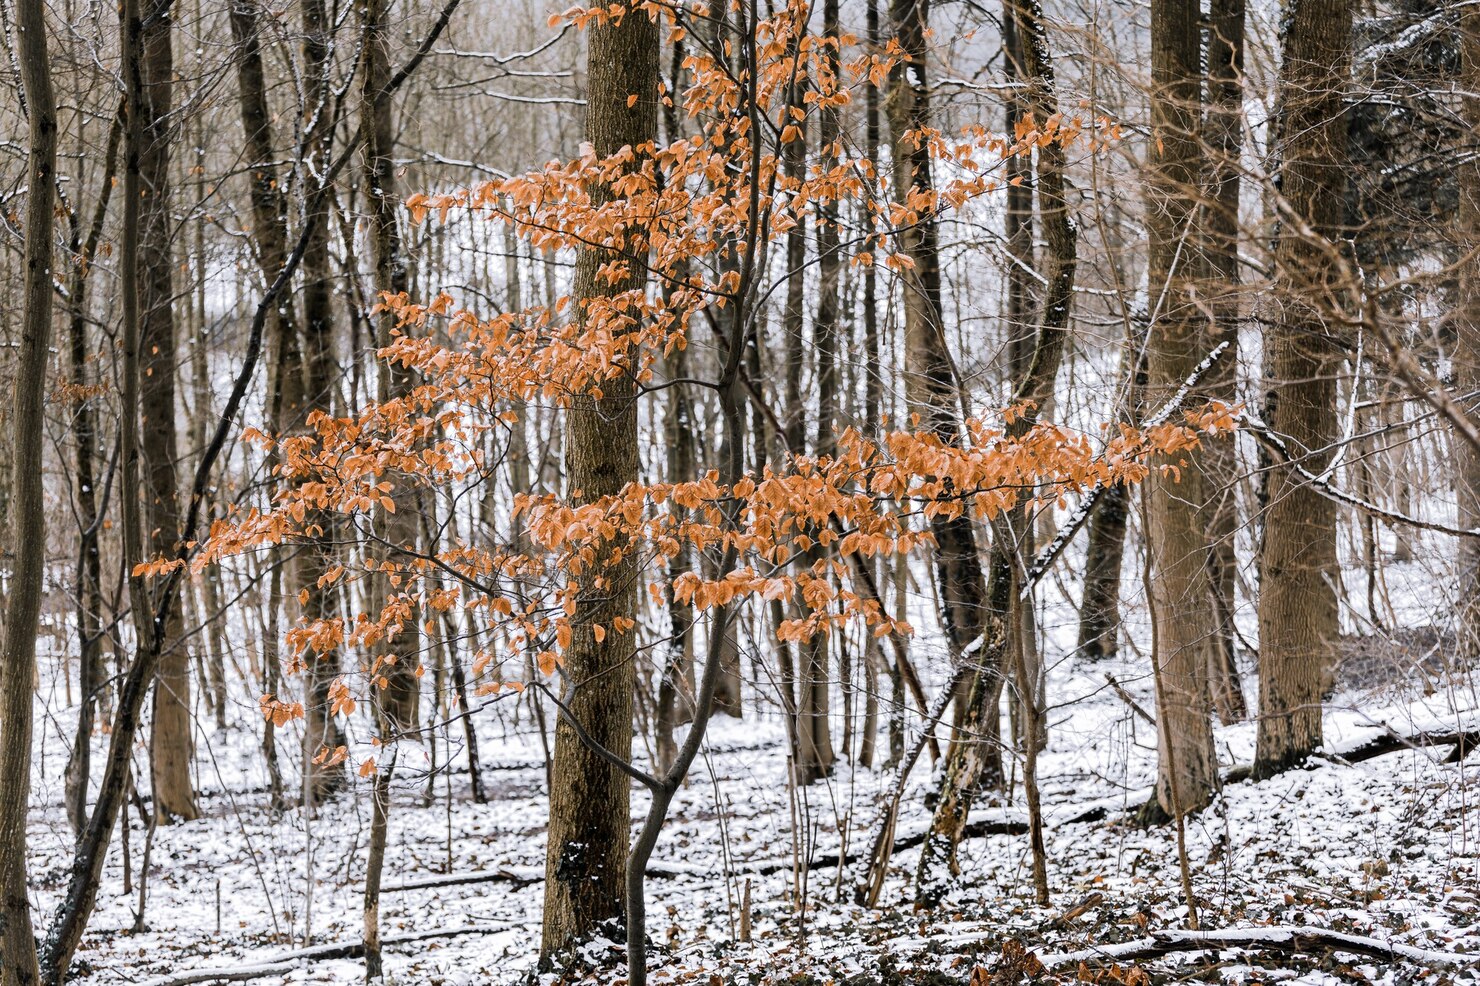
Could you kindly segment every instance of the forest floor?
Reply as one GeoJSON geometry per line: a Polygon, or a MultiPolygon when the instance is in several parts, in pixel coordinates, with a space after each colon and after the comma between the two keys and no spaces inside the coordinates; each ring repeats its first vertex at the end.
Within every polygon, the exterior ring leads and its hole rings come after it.
{"type": "MultiPolygon", "coordinates": [[[[1051,745],[1041,759],[1051,907],[1034,905],[1027,837],[989,834],[961,845],[961,880],[937,912],[916,913],[909,897],[917,850],[897,852],[878,909],[850,904],[855,871],[822,864],[794,881],[792,852],[814,859],[866,849],[894,773],[840,765],[836,775],[788,802],[783,734],[776,720],[718,720],[657,848],[667,872],[648,881],[656,983],[967,983],[976,967],[999,968],[1005,943],[1014,939],[1041,956],[1109,946],[1186,925],[1173,826],[1140,829],[1125,813],[1146,798],[1155,766],[1154,733],[1105,682],[1106,671],[1120,675],[1132,697],[1152,709],[1150,686],[1125,665],[1059,665],[1052,677],[1051,745]],[[739,942],[740,908],[749,882],[752,941],[739,942]],[[1098,803],[1107,813],[1096,820],[1066,821],[1098,803]]],[[[1192,879],[1204,929],[1307,925],[1435,951],[1480,953],[1480,754],[1452,765],[1438,749],[1404,750],[1351,765],[1334,756],[1262,783],[1235,783],[1186,826],[1192,879]]],[[[150,856],[144,931],[134,931],[144,830],[137,811],[130,809],[133,894],[122,894],[123,857],[115,839],[95,917],[78,958],[88,986],[149,982],[198,970],[268,967],[267,983],[351,983],[364,976],[359,959],[295,955],[308,945],[358,942],[369,798],[345,795],[314,814],[267,809],[256,735],[202,728],[199,751],[202,818],[156,829],[150,856]]],[[[479,720],[488,804],[471,803],[467,772],[439,774],[426,801],[425,750],[407,749],[396,786],[383,915],[388,980],[400,984],[513,984],[530,976],[538,949],[544,850],[545,785],[542,747],[527,709],[516,719],[506,707],[479,720]],[[445,936],[397,942],[398,937],[442,930],[445,936]]],[[[1153,981],[1460,982],[1475,977],[1480,964],[1456,969],[1317,949],[1299,955],[1226,948],[1141,961],[1153,981]]],[[[1473,677],[1430,678],[1430,695],[1393,702],[1393,689],[1346,692],[1327,711],[1328,749],[1340,752],[1387,733],[1476,728],[1480,721],[1473,677]]],[[[32,812],[33,894],[43,926],[63,886],[72,847],[56,780],[66,730],[52,719],[32,812]]],[[[923,828],[931,770],[922,761],[903,804],[899,835],[923,828]]],[[[1218,728],[1217,749],[1225,766],[1249,762],[1254,742],[1251,724],[1218,728]]],[[[981,798],[972,818],[1023,821],[1021,783],[1008,794],[981,798]]],[[[1084,968],[1135,986],[1137,965],[1090,961],[1084,968]]],[[[590,981],[610,984],[624,975],[614,950],[590,981]]],[[[636,791],[634,820],[646,810],[646,794],[636,791]]]]}

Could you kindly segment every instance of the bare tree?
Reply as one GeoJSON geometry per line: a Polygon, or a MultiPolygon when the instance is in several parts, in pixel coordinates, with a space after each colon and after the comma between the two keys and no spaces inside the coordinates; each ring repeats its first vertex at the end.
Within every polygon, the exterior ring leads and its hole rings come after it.
{"type": "MultiPolygon", "coordinates": [[[[1151,139],[1148,146],[1147,213],[1151,331],[1148,343],[1148,391],[1156,404],[1170,397],[1202,358],[1205,337],[1204,318],[1193,298],[1193,287],[1206,270],[1201,241],[1194,224],[1198,218],[1198,189],[1203,170],[1200,130],[1201,57],[1199,38],[1200,11],[1195,0],[1156,0],[1151,10],[1151,139]]],[[[1217,623],[1206,555],[1206,536],[1200,516],[1204,500],[1203,477],[1199,465],[1185,462],[1176,474],[1153,472],[1148,481],[1148,550],[1152,555],[1154,577],[1147,589],[1155,601],[1155,647],[1151,658],[1158,665],[1159,745],[1158,802],[1167,816],[1197,810],[1209,802],[1217,781],[1210,720],[1208,675],[1217,641],[1217,623]]]]}
{"type": "MultiPolygon", "coordinates": [[[[1319,474],[1334,453],[1339,434],[1336,408],[1338,375],[1344,342],[1342,320],[1349,288],[1336,245],[1342,233],[1347,123],[1342,108],[1351,62],[1352,7],[1348,0],[1313,0],[1296,4],[1285,28],[1275,146],[1280,160],[1279,229],[1275,258],[1275,295],[1266,319],[1265,344],[1269,424],[1307,470],[1319,474]]],[[[1268,776],[1298,762],[1322,744],[1321,705],[1338,630],[1335,504],[1288,466],[1277,466],[1269,473],[1260,572],[1260,681],[1255,776],[1268,776]]]]}
{"type": "MultiPolygon", "coordinates": [[[[1457,389],[1471,403],[1480,392],[1480,159],[1469,153],[1457,164],[1460,206],[1456,219],[1458,244],[1468,254],[1460,279],[1460,305],[1456,313],[1456,342],[1453,357],[1457,389]]],[[[1464,538],[1459,545],[1458,597],[1462,600],[1460,630],[1461,659],[1471,666],[1480,660],[1480,539],[1464,538]]],[[[1480,132],[1480,10],[1466,6],[1459,22],[1462,35],[1461,68],[1464,119],[1473,132],[1480,132]]],[[[1480,530],[1480,451],[1469,441],[1456,441],[1458,462],[1455,488],[1458,501],[1458,527],[1480,530]]]]}
{"type": "MultiPolygon", "coordinates": [[[[143,494],[147,497],[146,519],[151,554],[160,558],[174,558],[181,524],[176,407],[177,348],[174,305],[175,233],[171,211],[171,153],[179,122],[172,116],[175,70],[169,0],[146,0],[140,12],[141,80],[142,143],[137,152],[143,200],[139,217],[140,331],[140,401],[137,409],[125,408],[123,412],[140,414],[140,450],[144,466],[143,494]]],[[[150,748],[151,779],[156,808],[163,822],[194,819],[198,814],[191,768],[194,748],[190,701],[190,659],[181,605],[170,604],[155,689],[150,748]]],[[[134,608],[150,609],[146,600],[131,600],[134,608]]],[[[124,495],[140,495],[125,485],[124,495]]]]}
{"type": "Polygon", "coordinates": [[[46,566],[46,530],[42,460],[44,437],[44,390],[52,332],[57,116],[48,52],[43,0],[19,0],[17,7],[17,37],[29,130],[23,317],[17,373],[30,384],[14,387],[11,427],[13,464],[9,554],[14,559],[5,611],[3,664],[0,668],[0,888],[5,896],[0,908],[0,985],[33,986],[40,978],[31,917],[27,876],[27,827],[31,773],[33,680],[36,668],[36,642],[46,566]]]}

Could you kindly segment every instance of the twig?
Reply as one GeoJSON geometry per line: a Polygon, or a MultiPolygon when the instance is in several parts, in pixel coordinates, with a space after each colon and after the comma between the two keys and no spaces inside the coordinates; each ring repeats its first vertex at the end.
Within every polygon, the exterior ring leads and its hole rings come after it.
{"type": "Polygon", "coordinates": [[[1155,719],[1141,707],[1112,674],[1106,673],[1105,678],[1107,682],[1121,700],[1135,713],[1155,728],[1156,723],[1155,719]]]}

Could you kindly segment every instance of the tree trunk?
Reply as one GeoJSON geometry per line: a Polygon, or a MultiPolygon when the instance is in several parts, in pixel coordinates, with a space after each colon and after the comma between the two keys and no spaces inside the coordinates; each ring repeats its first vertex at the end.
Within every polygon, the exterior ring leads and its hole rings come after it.
{"type": "MultiPolygon", "coordinates": [[[[1206,288],[1214,316],[1204,353],[1227,341],[1231,347],[1212,367],[1201,390],[1208,397],[1232,405],[1237,401],[1237,352],[1240,305],[1239,238],[1240,159],[1243,131],[1243,71],[1245,0],[1211,0],[1206,58],[1208,79],[1207,142],[1209,156],[1208,187],[1201,216],[1209,278],[1206,288]]],[[[1205,527],[1208,533],[1210,578],[1217,624],[1216,647],[1211,653],[1209,676],[1214,710],[1224,723],[1245,719],[1248,711],[1237,668],[1234,618],[1237,567],[1236,540],[1240,525],[1236,497],[1240,469],[1234,436],[1206,438],[1200,456],[1205,485],[1205,527]]]]}
{"type": "MultiPolygon", "coordinates": [[[[813,453],[820,457],[836,453],[834,429],[838,413],[838,381],[837,377],[840,259],[836,204],[819,204],[816,225],[817,256],[819,273],[818,300],[812,326],[816,365],[815,387],[819,406],[813,453]]],[[[797,702],[795,775],[797,784],[809,784],[832,774],[836,758],[830,730],[830,634],[818,633],[801,644],[797,702]]],[[[818,131],[822,168],[831,168],[840,134],[840,122],[837,108],[821,109],[818,131]]],[[[788,241],[789,292],[803,285],[805,266],[792,253],[805,258],[805,241],[795,251],[788,241]]],[[[837,0],[824,0],[822,37],[831,39],[839,33],[837,0]]],[[[805,569],[827,557],[825,549],[817,545],[799,558],[799,566],[805,569]]],[[[836,48],[827,48],[832,53],[826,60],[836,78],[836,48]]],[[[802,148],[795,155],[804,154],[805,140],[798,140],[788,147],[802,148]]],[[[802,454],[806,450],[799,444],[791,446],[794,454],[802,454]]],[[[801,421],[803,401],[792,413],[801,421]]],[[[801,333],[799,314],[794,329],[801,333]]],[[[793,173],[798,170],[789,155],[793,173]]]]}
{"type": "MultiPolygon", "coordinates": [[[[963,825],[982,758],[976,739],[990,695],[997,695],[1000,684],[1003,620],[1009,593],[1007,582],[993,583],[990,593],[978,559],[976,532],[965,515],[932,519],[941,620],[955,661],[970,660],[977,670],[963,678],[957,697],[956,738],[951,745],[931,834],[922,847],[916,882],[917,899],[929,904],[944,882],[936,871],[941,861],[954,856],[954,835],[963,825]],[[976,652],[967,657],[964,652],[979,637],[983,638],[976,652]]],[[[944,331],[937,223],[931,214],[906,224],[898,235],[901,248],[914,265],[901,275],[905,318],[905,388],[907,404],[923,425],[946,442],[958,443],[962,436],[956,413],[957,385],[944,331]]],[[[906,135],[930,124],[929,90],[927,82],[929,0],[892,0],[891,16],[905,60],[891,73],[886,106],[893,138],[894,193],[901,201],[913,188],[932,188],[930,153],[906,135]]],[[[993,575],[997,575],[999,555],[993,551],[993,575]]]]}
{"type": "MultiPolygon", "coordinates": [[[[788,647],[782,665],[784,686],[794,693],[794,718],[788,731],[792,746],[793,775],[797,783],[807,784],[831,774],[834,760],[828,721],[827,660],[824,640],[816,637],[798,644],[795,661],[788,647]]],[[[806,401],[802,391],[802,375],[805,364],[805,329],[807,238],[805,210],[797,210],[796,223],[786,234],[786,297],[782,324],[785,348],[785,405],[783,415],[785,446],[792,455],[805,455],[807,442],[806,401]]],[[[805,119],[796,119],[797,136],[781,149],[787,178],[797,181],[805,179],[808,133],[805,119]]],[[[788,104],[796,109],[804,107],[803,85],[793,85],[788,91],[788,104]]],[[[797,568],[804,569],[819,558],[816,553],[806,552],[796,558],[797,568]]]]}
{"type": "MultiPolygon", "coordinates": [[[[141,449],[145,475],[142,490],[148,501],[146,519],[151,553],[156,557],[174,557],[180,522],[179,486],[176,471],[176,377],[177,363],[173,281],[175,224],[171,214],[170,155],[176,137],[172,111],[174,64],[168,0],[150,0],[141,18],[143,138],[138,164],[143,185],[139,238],[140,265],[141,449]]],[[[184,634],[183,611],[177,596],[169,607],[155,685],[150,755],[152,791],[163,823],[198,817],[191,773],[193,746],[190,693],[190,655],[184,634]]],[[[139,495],[126,487],[123,495],[139,495]]]]}
{"type": "Polygon", "coordinates": [[[102,629],[103,608],[100,539],[102,526],[100,496],[104,505],[112,478],[110,466],[103,491],[98,490],[99,427],[95,401],[86,389],[89,381],[86,293],[91,266],[97,250],[112,193],[123,119],[121,111],[112,121],[93,218],[85,240],[74,213],[70,245],[73,263],[69,294],[69,329],[68,346],[72,384],[79,388],[73,421],[76,479],[75,485],[79,531],[76,571],[76,606],[79,647],[79,712],[72,751],[66,768],[64,785],[68,819],[75,835],[80,835],[86,821],[86,806],[91,770],[91,740],[99,695],[106,683],[101,644],[108,633],[102,629]]]}
{"type": "Polygon", "coordinates": [[[33,681],[36,669],[36,645],[46,566],[46,536],[43,458],[45,435],[44,399],[52,325],[53,289],[52,280],[57,121],[42,0],[19,0],[17,7],[17,42],[29,133],[23,286],[24,308],[16,377],[31,384],[12,388],[12,492],[8,552],[13,561],[10,590],[5,606],[3,663],[0,667],[0,832],[0,916],[0,985],[33,986],[40,978],[30,907],[26,863],[33,721],[33,681]]]}
{"type": "Polygon", "coordinates": [[[1077,652],[1083,658],[1094,660],[1114,657],[1117,653],[1120,624],[1120,600],[1121,572],[1127,526],[1129,491],[1123,484],[1116,484],[1102,493],[1089,524],[1087,553],[1080,616],[1077,652]]]}
{"type": "MultiPolygon", "coordinates": [[[[609,923],[622,922],[630,811],[629,777],[584,745],[564,715],[557,725],[551,788],[541,959],[548,961],[565,954],[609,923]]],[[[564,668],[571,685],[566,697],[571,712],[593,739],[620,758],[631,756],[635,631],[617,629],[614,618],[636,619],[635,552],[626,552],[615,568],[601,559],[577,580],[578,602],[564,668]],[[606,627],[605,640],[597,641],[592,624],[606,627]],[[603,575],[601,588],[595,584],[593,570],[603,575]]],[[[619,23],[593,22],[588,39],[586,137],[599,157],[656,141],[657,135],[658,28],[645,13],[629,12],[619,23]]],[[[614,494],[638,478],[636,395],[626,377],[602,383],[603,397],[576,396],[569,413],[566,445],[567,487],[587,501],[614,494]]],[[[596,275],[612,252],[593,246],[578,255],[573,291],[578,307],[587,299],[626,292],[643,284],[643,263],[633,262],[631,276],[615,284],[596,275]]],[[[601,185],[590,189],[594,202],[610,199],[611,188],[601,185]]]]}
{"type": "MultiPolygon", "coordinates": [[[[931,828],[923,844],[916,877],[916,903],[934,906],[948,885],[948,875],[957,873],[956,854],[974,796],[989,762],[985,742],[974,738],[986,732],[996,713],[1005,665],[1014,634],[1020,634],[1023,624],[1014,618],[1013,607],[1027,604],[1018,601],[1023,558],[1013,556],[1020,544],[1029,543],[1027,513],[1021,505],[994,523],[995,534],[986,591],[976,609],[981,641],[971,659],[979,665],[971,680],[961,731],[964,741],[954,742],[947,757],[931,828]]],[[[1032,353],[1015,384],[1013,402],[1031,409],[1008,425],[1009,436],[1022,435],[1036,423],[1036,412],[1052,395],[1064,347],[1077,261],[1077,234],[1069,215],[1065,187],[1066,157],[1062,147],[1051,142],[1038,148],[1036,192],[1047,251],[1043,296],[1032,353]]],[[[1040,6],[1032,2],[1014,6],[1010,12],[1021,53],[1021,72],[1025,82],[1023,113],[1043,122],[1057,111],[1056,82],[1049,57],[1040,6]]],[[[1018,696],[1029,710],[1027,743],[1036,747],[1037,697],[1029,692],[1018,696]]],[[[912,66],[910,75],[923,90],[923,72],[917,74],[912,66]]],[[[1020,678],[1035,693],[1039,683],[1020,678]]],[[[917,49],[905,42],[904,48],[913,58],[917,49]]],[[[896,0],[896,12],[902,4],[914,5],[909,0],[896,0]]]]}
{"type": "MultiPolygon", "coordinates": [[[[329,222],[333,187],[310,182],[305,195],[304,213],[308,239],[303,260],[302,348],[304,359],[303,409],[334,412],[338,374],[334,341],[335,332],[329,248],[329,222]]],[[[307,656],[302,764],[308,778],[306,796],[317,804],[341,790],[347,783],[346,765],[320,753],[346,743],[330,707],[329,691],[339,672],[339,650],[307,656]]],[[[333,93],[330,80],[332,28],[323,0],[304,0],[301,4],[305,68],[310,105],[305,108],[312,125],[304,143],[308,154],[319,169],[327,166],[333,135],[333,93]]],[[[311,546],[304,573],[327,573],[338,563],[337,532],[340,528],[337,511],[320,511],[316,520],[324,534],[311,546]]],[[[303,607],[303,619],[309,623],[334,616],[336,593],[304,584],[311,591],[303,607]]]]}
{"type": "MultiPolygon", "coordinates": [[[[1010,387],[1023,378],[1032,359],[1036,331],[1032,310],[1032,287],[1035,268],[1032,166],[1031,156],[1015,155],[1004,162],[1005,244],[1007,256],[1006,294],[1007,379],[1010,387]]],[[[1015,18],[1005,17],[1002,24],[1002,45],[1005,75],[1010,81],[1020,81],[1024,77],[1022,48],[1015,18]]],[[[1025,101],[1019,89],[1011,88],[1004,100],[1005,133],[1014,133],[1026,111],[1025,101]]]]}
{"type": "MultiPolygon", "coordinates": [[[[399,220],[400,205],[393,160],[395,133],[389,52],[389,0],[365,0],[360,9],[364,38],[361,69],[361,139],[364,145],[368,237],[371,247],[376,295],[407,292],[408,272],[399,220]]],[[[377,727],[383,743],[414,739],[419,720],[419,681],[416,671],[420,649],[420,625],[415,617],[401,622],[374,656],[380,685],[374,691],[377,727]]],[[[389,829],[390,781],[396,762],[394,753],[376,775],[363,907],[366,979],[380,978],[379,886],[389,829]]],[[[421,509],[417,488],[410,477],[398,477],[392,495],[396,509],[377,517],[383,557],[395,561],[398,550],[417,550],[421,509]]],[[[382,404],[409,394],[413,381],[407,369],[378,360],[377,395],[382,404]]],[[[395,588],[384,573],[372,581],[371,619],[379,619],[395,588]]],[[[387,311],[375,315],[376,346],[390,346],[396,317],[387,311]]]]}
{"type": "MultiPolygon", "coordinates": [[[[1202,358],[1208,332],[1194,299],[1197,282],[1205,270],[1196,223],[1202,165],[1200,131],[1201,57],[1197,0],[1153,0],[1151,11],[1151,137],[1148,148],[1147,200],[1148,266],[1151,324],[1147,348],[1148,399],[1154,407],[1172,395],[1202,358]]],[[[1213,598],[1202,513],[1204,481],[1198,461],[1181,466],[1180,478],[1154,471],[1147,477],[1148,527],[1146,534],[1154,576],[1147,589],[1154,597],[1157,648],[1151,656],[1161,677],[1157,800],[1168,815],[1198,810],[1210,801],[1217,780],[1209,708],[1209,669],[1213,666],[1218,624],[1213,598]]]]}
{"type": "MultiPolygon", "coordinates": [[[[1460,306],[1456,320],[1456,343],[1453,356],[1457,393],[1473,394],[1480,390],[1480,255],[1480,161],[1468,154],[1457,166],[1459,183],[1458,246],[1470,259],[1460,278],[1460,306]]],[[[1458,547],[1459,556],[1457,597],[1461,602],[1459,629],[1461,666],[1476,667],[1480,662],[1480,538],[1462,538],[1458,547]]],[[[1480,9],[1466,6],[1461,16],[1463,116],[1472,133],[1480,132],[1480,37],[1480,9]]],[[[1458,467],[1456,482],[1459,528],[1480,529],[1480,452],[1468,441],[1456,440],[1458,467]]]]}
{"type": "MultiPolygon", "coordinates": [[[[1270,391],[1269,423],[1310,471],[1319,473],[1331,457],[1337,436],[1336,379],[1341,351],[1335,319],[1347,300],[1333,256],[1341,231],[1346,175],[1347,124],[1343,101],[1351,66],[1351,0],[1300,0],[1284,25],[1277,146],[1281,196],[1289,214],[1281,217],[1276,248],[1274,308],[1266,322],[1265,359],[1270,391]]],[[[1268,502],[1260,564],[1260,681],[1255,776],[1270,776],[1304,759],[1322,743],[1321,702],[1338,630],[1335,505],[1286,468],[1275,467],[1268,476],[1268,502]]]]}
{"type": "MultiPolygon", "coordinates": [[[[286,209],[273,161],[271,118],[266,91],[255,0],[232,0],[229,19],[237,54],[240,111],[245,136],[244,147],[249,166],[249,197],[252,211],[255,251],[264,286],[272,283],[286,262],[288,250],[286,209]]],[[[302,400],[301,356],[290,300],[284,299],[269,316],[268,334],[272,357],[267,426],[271,435],[280,436],[286,423],[299,416],[302,400]]],[[[279,549],[266,556],[271,570],[268,600],[268,638],[264,642],[265,679],[269,693],[278,691],[280,654],[278,631],[285,600],[286,557],[279,549]]],[[[285,799],[278,763],[274,721],[267,716],[263,725],[263,754],[267,763],[272,804],[281,806],[285,799]]],[[[276,452],[269,456],[269,468],[278,464],[276,452]]]]}
{"type": "MultiPolygon", "coordinates": [[[[818,203],[816,237],[818,254],[819,292],[813,328],[814,342],[817,354],[816,390],[819,410],[815,452],[819,457],[835,454],[839,396],[838,369],[840,278],[842,270],[842,249],[840,245],[838,202],[825,200],[818,203]]],[[[827,171],[835,167],[841,147],[841,124],[839,108],[828,103],[819,112],[820,165],[827,171]]],[[[839,0],[823,0],[822,38],[826,42],[840,37],[839,0]]],[[[825,44],[822,74],[833,77],[829,85],[843,86],[837,44],[825,44]]]]}
{"type": "MultiPolygon", "coordinates": [[[[657,762],[660,768],[666,770],[677,753],[676,731],[679,726],[692,720],[694,696],[694,613],[691,605],[680,600],[670,592],[667,607],[670,620],[670,636],[660,680],[656,721],[657,762]]],[[[671,388],[665,418],[665,436],[668,454],[668,477],[671,482],[681,482],[695,475],[694,425],[690,395],[684,385],[671,388]]],[[[675,378],[686,377],[688,363],[685,349],[677,349],[670,358],[670,373],[675,378]]],[[[669,565],[674,573],[687,570],[692,560],[687,544],[680,543],[679,551],[669,565]]],[[[679,512],[682,508],[670,502],[669,508],[679,512]]]]}
{"type": "MultiPolygon", "coordinates": [[[[877,437],[882,429],[881,419],[884,409],[883,367],[878,316],[877,287],[877,271],[872,263],[863,269],[862,319],[865,353],[864,417],[863,428],[865,436],[877,437]]],[[[871,166],[878,171],[881,125],[878,86],[865,86],[865,155],[871,166]]],[[[867,41],[872,50],[883,44],[880,28],[879,0],[867,0],[866,17],[867,41]]]]}
{"type": "Polygon", "coordinates": [[[148,137],[149,100],[146,83],[146,38],[139,0],[124,0],[120,8],[121,61],[126,107],[122,194],[123,214],[119,240],[122,338],[119,432],[120,512],[122,524],[121,566],[126,577],[136,643],[134,660],[123,677],[96,805],[77,844],[67,890],[41,950],[42,977],[47,986],[64,986],[71,962],[95,904],[109,841],[128,790],[135,739],[142,726],[142,709],[155,678],[161,649],[154,605],[142,576],[133,574],[132,568],[145,560],[140,471],[140,439],[141,343],[145,289],[142,244],[145,180],[143,165],[148,137]]]}
{"type": "Polygon", "coordinates": [[[366,878],[362,902],[362,911],[364,932],[363,945],[365,961],[365,976],[367,983],[384,978],[379,921],[381,880],[388,837],[390,798],[390,787],[395,765],[393,760],[379,769],[372,785],[372,813],[366,867],[366,878]]]}
{"type": "MultiPolygon", "coordinates": [[[[933,215],[923,215],[897,232],[901,250],[913,260],[913,269],[901,273],[905,321],[905,391],[910,410],[920,415],[921,425],[947,442],[959,443],[961,435],[957,414],[957,386],[944,332],[938,229],[933,215]]],[[[930,124],[929,88],[926,83],[928,0],[892,0],[891,17],[909,65],[901,63],[891,75],[886,106],[894,145],[894,192],[901,200],[913,187],[932,187],[929,147],[918,146],[904,135],[930,124]]],[[[933,519],[942,620],[953,652],[958,654],[980,634],[986,588],[978,559],[976,537],[971,521],[963,517],[933,519]]]]}

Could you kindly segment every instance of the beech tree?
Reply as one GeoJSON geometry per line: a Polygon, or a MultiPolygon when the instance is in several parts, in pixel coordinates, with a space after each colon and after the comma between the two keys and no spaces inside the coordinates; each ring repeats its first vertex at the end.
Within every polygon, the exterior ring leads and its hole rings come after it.
{"type": "MultiPolygon", "coordinates": [[[[1088,438],[1017,411],[1003,430],[979,421],[887,433],[877,443],[844,428],[829,456],[796,455],[747,473],[739,372],[757,323],[764,248],[834,202],[866,200],[880,177],[845,166],[788,171],[787,146],[802,140],[791,92],[797,78],[809,78],[820,107],[847,101],[840,78],[876,85],[896,66],[874,54],[843,58],[806,31],[806,5],[797,2],[769,19],[743,13],[735,29],[746,87],[718,51],[687,59],[693,82],[682,97],[700,132],[656,147],[658,24],[680,37],[686,27],[661,6],[577,13],[605,67],[587,113],[594,140],[577,160],[465,192],[408,199],[413,218],[465,210],[507,221],[537,246],[574,250],[579,260],[573,297],[488,318],[455,307],[450,294],[419,304],[405,292],[383,292],[380,301],[399,329],[379,357],[420,382],[349,417],[312,414],[313,434],[276,440],[290,484],[270,510],[250,510],[217,527],[199,566],[258,545],[311,538],[308,507],[335,509],[362,523],[401,499],[485,481],[473,433],[501,433],[514,419],[499,407],[543,396],[568,408],[570,485],[563,494],[518,494],[514,506],[534,551],[487,547],[458,537],[424,551],[402,542],[372,566],[397,590],[355,619],[305,622],[289,634],[297,653],[374,645],[437,612],[461,606],[485,622],[493,638],[474,664],[479,675],[506,649],[535,648],[540,671],[563,678],[553,784],[544,953],[551,958],[625,915],[633,983],[644,975],[644,872],[673,796],[698,752],[724,669],[729,620],[746,599],[791,601],[800,613],[776,627],[778,639],[804,645],[859,620],[880,637],[911,629],[881,607],[866,561],[939,543],[941,525],[1002,519],[1031,498],[1142,479],[1161,459],[1195,447],[1198,428],[1219,427],[1227,411],[1144,432],[1124,428],[1103,453],[1088,438]],[[633,463],[634,404],[653,387],[658,361],[687,346],[695,317],[734,306],[714,388],[725,424],[718,473],[645,483],[633,463]],[[642,590],[692,606],[707,641],[692,725],[661,775],[631,762],[631,651],[636,612],[628,592],[642,590]],[[626,853],[628,780],[648,785],[654,801],[629,857],[626,853]],[[686,544],[712,561],[667,575],[641,559],[639,544],[670,565],[686,544]],[[821,545],[830,551],[799,571],[783,566],[821,545]],[[741,165],[730,169],[711,149],[734,147],[741,165]],[[428,581],[433,571],[456,579],[455,589],[428,581]],[[665,289],[648,293],[642,271],[648,270],[665,289]]],[[[1061,180],[1066,145],[1102,141],[1098,130],[1054,113],[1052,80],[1034,11],[1019,25],[1029,36],[1030,113],[1051,123],[1007,139],[983,131],[964,143],[942,142],[922,117],[897,132],[916,165],[895,175],[909,187],[869,209],[868,258],[900,271],[928,270],[929,249],[914,238],[940,215],[993,191],[1000,162],[1038,150],[1040,208],[1051,237],[1051,273],[1034,356],[1018,393],[1024,408],[1043,402],[1053,382],[1067,317],[1076,256],[1061,180]],[[937,189],[923,180],[933,159],[947,159],[957,174],[937,189]]],[[[331,685],[336,710],[354,709],[350,681],[331,685]]],[[[379,661],[365,677],[372,696],[389,688],[379,661]]],[[[303,709],[264,698],[264,711],[291,720],[303,709]]],[[[320,577],[319,592],[352,575],[339,566],[320,577]]],[[[1020,663],[1015,688],[1031,695],[1020,663]]],[[[366,758],[362,774],[386,769],[366,758]]],[[[1035,717],[1037,698],[1021,698],[1035,717]]]]}
{"type": "MultiPolygon", "coordinates": [[[[631,758],[637,564],[637,545],[615,539],[573,576],[574,609],[563,669],[569,687],[564,700],[569,711],[556,726],[541,954],[548,959],[587,939],[605,924],[623,920],[629,816],[629,777],[592,748],[596,746],[621,759],[631,758]]],[[[622,169],[590,192],[591,208],[598,211],[618,196],[622,175],[651,167],[644,160],[657,139],[658,27],[647,11],[632,8],[610,19],[598,18],[588,31],[586,136],[599,160],[624,158],[622,169]]],[[[565,484],[573,504],[594,504],[618,496],[638,479],[636,382],[620,375],[601,385],[599,394],[576,394],[568,414],[565,484]]],[[[625,350],[623,326],[641,316],[632,302],[644,292],[647,258],[634,249],[616,251],[586,248],[579,251],[573,290],[580,318],[611,334],[614,347],[625,350]]]]}

